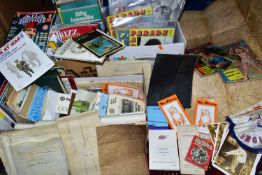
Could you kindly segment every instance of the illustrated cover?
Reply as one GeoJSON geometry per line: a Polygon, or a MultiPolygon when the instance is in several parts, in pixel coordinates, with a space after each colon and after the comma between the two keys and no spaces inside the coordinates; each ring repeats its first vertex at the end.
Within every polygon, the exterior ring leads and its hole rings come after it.
{"type": "Polygon", "coordinates": [[[169,44],[173,43],[174,39],[175,32],[175,28],[131,28],[129,31],[129,45],[132,46],[141,46],[156,45],[169,44]]]}
{"type": "Polygon", "coordinates": [[[198,131],[201,133],[209,135],[208,125],[215,123],[217,121],[218,111],[218,103],[212,100],[201,99],[197,99],[196,104],[194,116],[194,124],[198,126],[198,131]]]}
{"type": "Polygon", "coordinates": [[[250,152],[242,148],[233,137],[229,134],[228,134],[224,140],[220,149],[212,165],[219,170],[227,175],[236,174],[236,175],[241,174],[255,175],[257,165],[261,157],[261,154],[258,154],[250,152]]]}
{"type": "Polygon", "coordinates": [[[230,56],[233,61],[233,64],[225,70],[220,71],[220,73],[225,82],[231,82],[244,81],[256,79],[262,79],[262,58],[258,58],[256,54],[251,50],[247,43],[243,40],[241,40],[241,41],[224,46],[227,52],[230,56]]]}
{"type": "Polygon", "coordinates": [[[47,51],[46,50],[49,34],[53,19],[55,15],[55,11],[43,11],[41,12],[16,12],[16,13],[12,21],[12,23],[6,39],[6,42],[8,42],[12,39],[19,33],[23,30],[28,36],[28,37],[32,39],[43,52],[47,51]]]}
{"type": "Polygon", "coordinates": [[[109,34],[112,36],[115,36],[115,32],[112,26],[113,26],[114,20],[119,17],[124,19],[124,18],[128,17],[141,16],[145,16],[152,15],[152,8],[151,6],[147,6],[147,7],[140,8],[132,10],[130,10],[122,12],[108,16],[107,15],[106,22],[109,30],[109,34]]]}
{"type": "Polygon", "coordinates": [[[122,43],[112,38],[108,35],[101,31],[97,29],[97,30],[90,32],[75,39],[76,43],[77,42],[85,48],[100,58],[107,55],[114,53],[119,50],[123,48],[124,46],[122,43]]]}
{"type": "Polygon", "coordinates": [[[199,167],[204,169],[206,171],[208,167],[211,160],[213,149],[213,145],[211,141],[204,139],[196,135],[195,135],[192,141],[186,156],[185,160],[199,167]]]}
{"type": "Polygon", "coordinates": [[[191,144],[192,140],[197,133],[198,133],[198,129],[197,126],[185,125],[178,125],[177,128],[178,145],[179,151],[179,155],[181,174],[185,174],[194,175],[192,174],[200,175],[204,175],[205,173],[205,171],[201,168],[188,162],[185,160],[186,156],[191,144]]]}
{"type": "Polygon", "coordinates": [[[115,35],[114,35],[116,39],[122,43],[126,46],[129,46],[130,44],[129,39],[130,41],[129,29],[127,28],[118,28],[120,29],[116,29],[114,32],[115,35]]]}
{"type": "Polygon", "coordinates": [[[16,91],[20,91],[21,90],[33,82],[50,69],[54,64],[32,40],[22,31],[14,38],[6,44],[0,49],[0,60],[1,72],[9,82],[13,86],[16,91]]]}
{"type": "Polygon", "coordinates": [[[172,95],[172,96],[166,98],[159,101],[158,103],[161,110],[166,118],[168,122],[170,127],[175,130],[177,130],[177,125],[189,125],[191,124],[189,115],[187,113],[180,102],[177,96],[176,95],[172,95]]]}
{"type": "Polygon", "coordinates": [[[173,130],[149,130],[149,136],[148,134],[149,140],[149,169],[152,170],[156,170],[175,171],[179,171],[180,167],[179,159],[178,154],[177,138],[176,134],[178,134],[173,130]]]}
{"type": "Polygon", "coordinates": [[[88,50],[83,47],[72,39],[68,39],[60,48],[58,48],[54,55],[55,58],[59,58],[71,60],[75,60],[91,62],[95,62],[102,63],[105,59],[105,57],[101,57],[101,58],[98,57],[94,54],[88,50]]]}
{"type": "Polygon", "coordinates": [[[88,23],[96,21],[101,21],[102,19],[100,8],[99,4],[97,0],[79,0],[81,1],[76,1],[60,5],[58,8],[58,12],[60,17],[61,23],[67,25],[79,23],[88,23]]]}

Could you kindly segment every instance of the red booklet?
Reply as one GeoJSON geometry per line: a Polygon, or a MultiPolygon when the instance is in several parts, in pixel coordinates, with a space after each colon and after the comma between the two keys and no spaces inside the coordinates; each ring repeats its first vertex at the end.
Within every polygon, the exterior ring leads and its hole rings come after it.
{"type": "Polygon", "coordinates": [[[207,140],[195,135],[193,139],[187,154],[185,160],[197,166],[206,170],[207,170],[212,156],[213,147],[213,143],[211,141],[207,140]]]}

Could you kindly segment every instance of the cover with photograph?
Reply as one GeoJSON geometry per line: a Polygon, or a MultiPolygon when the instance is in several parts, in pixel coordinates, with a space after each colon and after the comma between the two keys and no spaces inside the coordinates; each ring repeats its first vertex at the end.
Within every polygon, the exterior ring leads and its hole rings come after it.
{"type": "Polygon", "coordinates": [[[169,44],[173,43],[174,39],[175,32],[175,28],[171,28],[171,27],[169,28],[137,28],[129,29],[129,45],[132,46],[139,46],[158,45],[169,44]]]}
{"type": "Polygon", "coordinates": [[[256,54],[251,50],[247,43],[243,40],[241,40],[241,41],[224,46],[231,59],[233,64],[225,70],[220,71],[220,73],[225,82],[233,82],[250,80],[257,79],[262,79],[262,58],[258,58],[256,54]]]}
{"type": "Polygon", "coordinates": [[[114,53],[124,47],[124,45],[118,41],[112,38],[108,35],[101,31],[97,29],[97,30],[90,32],[75,39],[75,41],[94,54],[98,57],[100,58],[107,55],[114,53]]]}
{"type": "Polygon", "coordinates": [[[221,171],[227,175],[236,174],[242,174],[255,175],[256,167],[261,157],[261,154],[258,154],[250,152],[242,148],[233,137],[229,134],[228,134],[221,147],[214,161],[213,162],[213,166],[221,171]]]}
{"type": "Polygon", "coordinates": [[[34,41],[41,50],[45,52],[46,50],[49,34],[49,33],[55,13],[55,11],[42,11],[38,12],[16,12],[16,13],[12,21],[12,23],[6,39],[6,42],[8,42],[12,39],[19,33],[23,30],[28,36],[30,38],[34,41]]]}
{"type": "Polygon", "coordinates": [[[210,162],[211,160],[213,148],[213,144],[211,141],[207,140],[195,135],[190,146],[186,156],[185,160],[205,170],[207,170],[210,162]]]}
{"type": "Polygon", "coordinates": [[[31,39],[22,31],[14,38],[6,44],[0,49],[0,60],[1,72],[9,82],[13,86],[16,91],[20,91],[21,90],[33,82],[50,69],[54,64],[50,59],[31,39]]]}

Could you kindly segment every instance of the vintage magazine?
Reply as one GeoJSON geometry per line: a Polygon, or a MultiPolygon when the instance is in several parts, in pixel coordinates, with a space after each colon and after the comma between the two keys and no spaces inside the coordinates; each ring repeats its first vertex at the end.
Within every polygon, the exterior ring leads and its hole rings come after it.
{"type": "Polygon", "coordinates": [[[45,52],[46,50],[49,34],[49,33],[55,13],[55,11],[44,11],[40,12],[16,12],[11,24],[10,29],[7,36],[6,41],[7,42],[14,38],[19,32],[24,31],[28,36],[30,38],[34,41],[41,50],[45,52]]]}
{"type": "Polygon", "coordinates": [[[33,82],[50,69],[54,64],[32,40],[22,31],[14,38],[6,44],[0,49],[0,60],[1,72],[9,82],[13,86],[16,91],[20,91],[21,90],[33,82]]]}
{"type": "Polygon", "coordinates": [[[75,39],[75,41],[85,48],[91,52],[99,58],[103,57],[116,52],[121,49],[124,48],[124,45],[120,42],[114,39],[108,35],[101,31],[97,29],[97,30],[90,32],[75,39]]]}
{"type": "Polygon", "coordinates": [[[219,151],[213,162],[213,166],[221,171],[227,175],[231,175],[233,174],[237,175],[242,174],[255,175],[256,169],[256,167],[261,157],[261,154],[258,154],[252,153],[242,148],[233,137],[229,134],[227,134],[226,138],[225,138],[219,151]]]}
{"type": "Polygon", "coordinates": [[[115,36],[115,32],[112,27],[112,23],[113,24],[115,19],[119,17],[123,18],[128,17],[139,16],[143,15],[142,16],[152,15],[152,7],[148,6],[146,7],[141,8],[137,9],[131,10],[126,11],[111,15],[106,18],[107,25],[109,30],[109,34],[112,36],[115,36]]]}
{"type": "Polygon", "coordinates": [[[232,65],[226,69],[221,71],[220,72],[221,75],[225,82],[233,82],[250,80],[257,79],[262,79],[262,58],[258,58],[248,45],[244,40],[241,40],[241,41],[227,45],[226,44],[225,49],[227,52],[232,61],[232,65]]]}
{"type": "Polygon", "coordinates": [[[185,174],[194,175],[192,174],[200,175],[204,175],[205,173],[205,171],[201,168],[186,161],[185,159],[190,146],[194,135],[197,135],[198,131],[198,130],[197,126],[185,125],[179,125],[177,126],[178,144],[179,152],[180,168],[181,174],[185,174]]]}
{"type": "Polygon", "coordinates": [[[206,171],[208,168],[209,164],[211,160],[213,149],[213,144],[210,140],[204,139],[196,135],[195,135],[188,150],[185,160],[199,167],[204,169],[206,171]]]}
{"type": "Polygon", "coordinates": [[[53,27],[52,28],[48,42],[48,45],[47,54],[51,56],[54,56],[55,52],[57,51],[59,47],[61,47],[63,43],[64,43],[69,39],[73,39],[91,31],[98,29],[98,25],[96,24],[79,24],[77,25],[71,26],[53,27]]]}
{"type": "Polygon", "coordinates": [[[139,46],[156,45],[169,44],[173,43],[174,39],[175,32],[175,28],[171,28],[171,27],[169,28],[137,28],[129,29],[129,45],[132,46],[139,46]]]}

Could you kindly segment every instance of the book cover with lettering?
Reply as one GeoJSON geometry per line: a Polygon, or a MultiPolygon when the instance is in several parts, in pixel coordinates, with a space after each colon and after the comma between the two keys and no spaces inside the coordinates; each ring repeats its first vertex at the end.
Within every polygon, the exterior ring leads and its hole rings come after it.
{"type": "Polygon", "coordinates": [[[45,52],[46,50],[48,40],[49,36],[49,32],[52,24],[53,19],[55,15],[55,11],[42,11],[38,12],[16,12],[13,18],[6,40],[6,42],[8,42],[16,36],[19,32],[24,31],[28,36],[30,38],[34,41],[41,50],[45,52]]]}
{"type": "Polygon", "coordinates": [[[46,54],[27,36],[25,32],[22,31],[15,37],[3,46],[0,50],[0,63],[1,69],[0,71],[14,88],[16,91],[20,91],[29,85],[50,69],[54,64],[46,54]]]}
{"type": "Polygon", "coordinates": [[[196,135],[195,135],[192,141],[186,156],[185,160],[205,170],[207,170],[210,162],[211,160],[213,149],[213,144],[210,140],[204,139],[196,135]]]}
{"type": "Polygon", "coordinates": [[[156,45],[169,44],[173,43],[174,39],[175,32],[175,28],[168,27],[170,28],[134,28],[129,30],[129,45],[132,46],[141,46],[156,45]]]}

